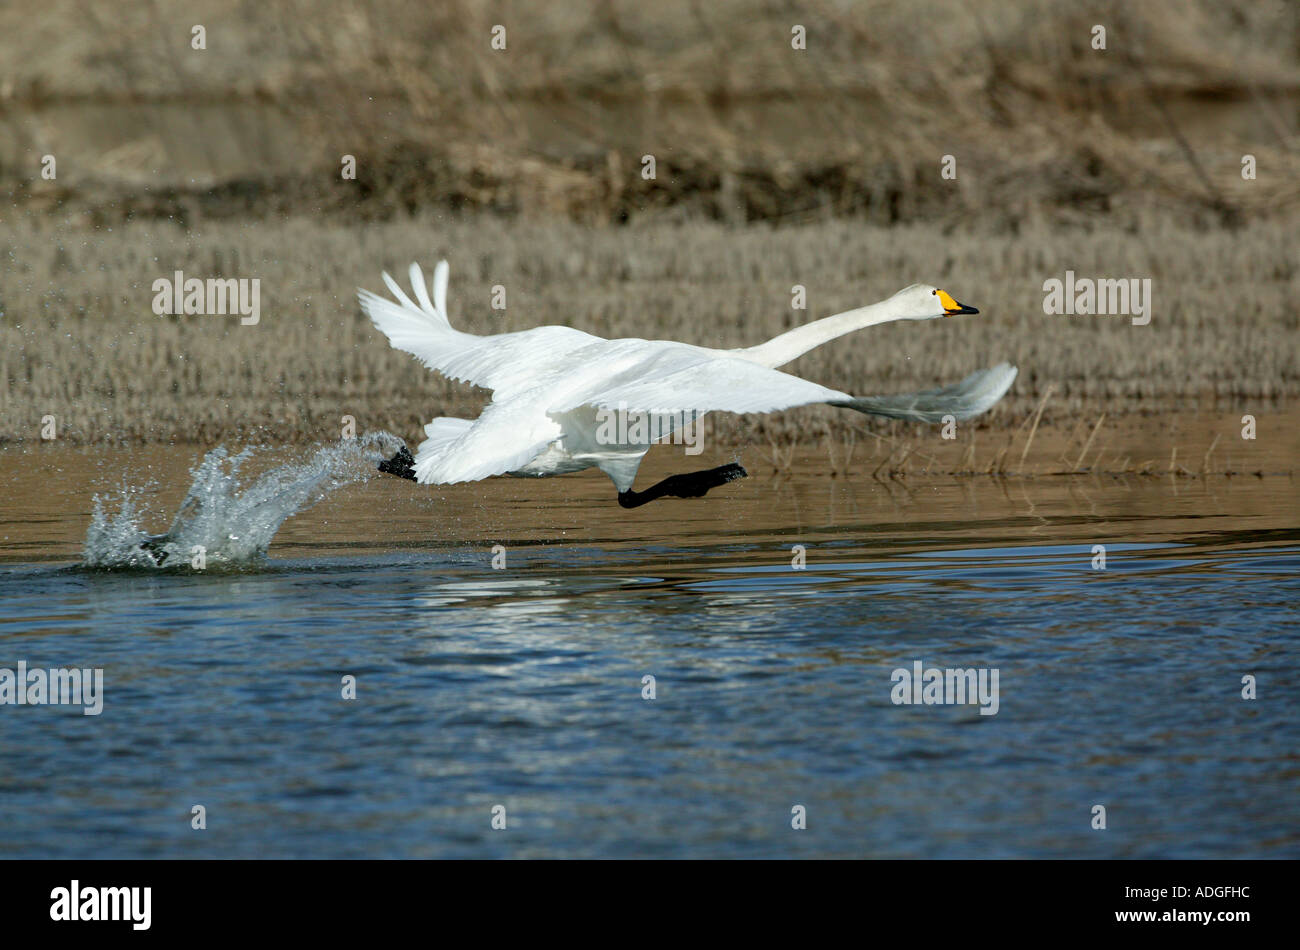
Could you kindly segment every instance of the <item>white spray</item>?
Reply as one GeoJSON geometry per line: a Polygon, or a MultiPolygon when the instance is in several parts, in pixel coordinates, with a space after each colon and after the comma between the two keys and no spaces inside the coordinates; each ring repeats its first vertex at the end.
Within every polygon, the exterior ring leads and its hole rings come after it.
{"type": "Polygon", "coordinates": [[[271,540],[285,520],[344,486],[376,476],[376,462],[393,454],[403,442],[387,432],[377,432],[317,449],[307,461],[287,464],[266,472],[245,486],[239,482],[239,469],[254,453],[248,447],[232,457],[224,447],[211,450],[191,472],[192,484],[167,533],[151,536],[141,526],[143,513],[128,488],[121,492],[115,513],[109,515],[104,499],[95,495],[93,517],[84,544],[83,565],[99,568],[151,568],[188,566],[195,547],[201,548],[209,566],[237,566],[264,559],[271,540]]]}

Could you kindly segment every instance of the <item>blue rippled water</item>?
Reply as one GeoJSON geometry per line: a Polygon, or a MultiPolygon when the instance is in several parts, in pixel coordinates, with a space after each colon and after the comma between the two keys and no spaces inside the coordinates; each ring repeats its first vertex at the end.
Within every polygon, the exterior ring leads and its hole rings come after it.
{"type": "Polygon", "coordinates": [[[959,489],[935,508],[824,518],[818,530],[775,525],[759,538],[739,499],[729,514],[736,532],[658,537],[513,540],[507,570],[492,570],[487,543],[401,542],[324,555],[291,537],[260,570],[232,573],[109,572],[11,559],[0,567],[2,665],[103,667],[106,704],[98,718],[57,707],[0,707],[0,855],[8,857],[807,857],[1295,857],[1300,854],[1300,736],[1295,665],[1300,602],[1300,529],[1223,516],[1211,531],[1188,522],[1205,503],[1182,500],[1177,526],[1149,516],[1109,542],[1106,571],[1092,570],[1089,535],[1123,522],[1127,501],[1097,518],[1070,501],[1038,505],[1029,517],[984,504],[977,516],[959,489]],[[891,672],[921,660],[926,666],[998,669],[999,712],[981,716],[977,706],[894,705],[891,672]],[[792,570],[790,548],[815,533],[805,570],[792,570]],[[1258,699],[1242,699],[1242,676],[1256,677],[1258,699]],[[356,700],[341,698],[343,676],[356,676],[356,700]],[[205,806],[207,829],[191,828],[193,805],[205,806]],[[1096,804],[1106,806],[1106,830],[1090,827],[1096,804]],[[793,806],[806,808],[806,829],[792,829],[793,806]],[[505,806],[505,830],[490,827],[495,805],[505,806]],[[655,699],[643,699],[643,676],[655,677],[655,699]]]}

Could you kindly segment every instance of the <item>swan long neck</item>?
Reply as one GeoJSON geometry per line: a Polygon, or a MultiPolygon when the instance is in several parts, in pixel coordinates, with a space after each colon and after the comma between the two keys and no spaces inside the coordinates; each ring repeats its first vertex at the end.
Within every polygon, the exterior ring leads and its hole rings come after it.
{"type": "Polygon", "coordinates": [[[883,301],[814,321],[781,334],[762,344],[732,351],[735,355],[771,368],[778,367],[817,347],[849,333],[871,326],[902,319],[924,319],[928,317],[909,313],[895,296],[883,301]]]}

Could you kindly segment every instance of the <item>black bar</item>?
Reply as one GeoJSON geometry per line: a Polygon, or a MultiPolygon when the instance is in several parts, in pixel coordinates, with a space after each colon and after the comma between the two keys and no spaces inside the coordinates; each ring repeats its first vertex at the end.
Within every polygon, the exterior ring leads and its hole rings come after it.
{"type": "Polygon", "coordinates": [[[498,937],[506,930],[541,939],[549,932],[567,937],[590,931],[612,940],[666,940],[714,933],[732,943],[745,933],[770,938],[776,929],[828,934],[832,926],[862,937],[1046,936],[1133,935],[1139,940],[1168,935],[1182,941],[1199,934],[1220,944],[1285,926],[1294,867],[1290,862],[1174,861],[1095,862],[1081,861],[721,862],[37,861],[0,863],[0,914],[7,938],[24,934],[85,936],[142,933],[211,937],[290,933],[299,938],[371,937],[399,928],[426,935],[435,944],[498,937]],[[87,888],[149,887],[149,928],[136,931],[132,921],[51,920],[58,888],[69,889],[75,879],[84,904],[87,888]],[[1248,919],[1189,920],[1204,913],[1248,914],[1248,919]],[[1154,913],[1153,920],[1119,920],[1117,914],[1154,913]]]}

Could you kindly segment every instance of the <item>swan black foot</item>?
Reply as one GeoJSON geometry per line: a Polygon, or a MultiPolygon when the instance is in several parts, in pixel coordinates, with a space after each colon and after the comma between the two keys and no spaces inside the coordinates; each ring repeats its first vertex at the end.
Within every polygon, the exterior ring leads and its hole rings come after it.
{"type": "Polygon", "coordinates": [[[716,468],[671,476],[640,492],[630,490],[618,493],[618,503],[625,508],[635,508],[664,496],[691,498],[702,497],[711,489],[747,476],[745,469],[738,464],[732,463],[716,468]]]}
{"type": "Polygon", "coordinates": [[[139,546],[150,555],[157,566],[162,566],[167,560],[169,556],[163,546],[170,540],[167,534],[148,536],[139,546]]]}
{"type": "Polygon", "coordinates": [[[414,468],[415,460],[407,447],[403,446],[392,458],[380,461],[377,469],[382,473],[390,474],[409,480],[415,481],[416,477],[414,468]]]}

